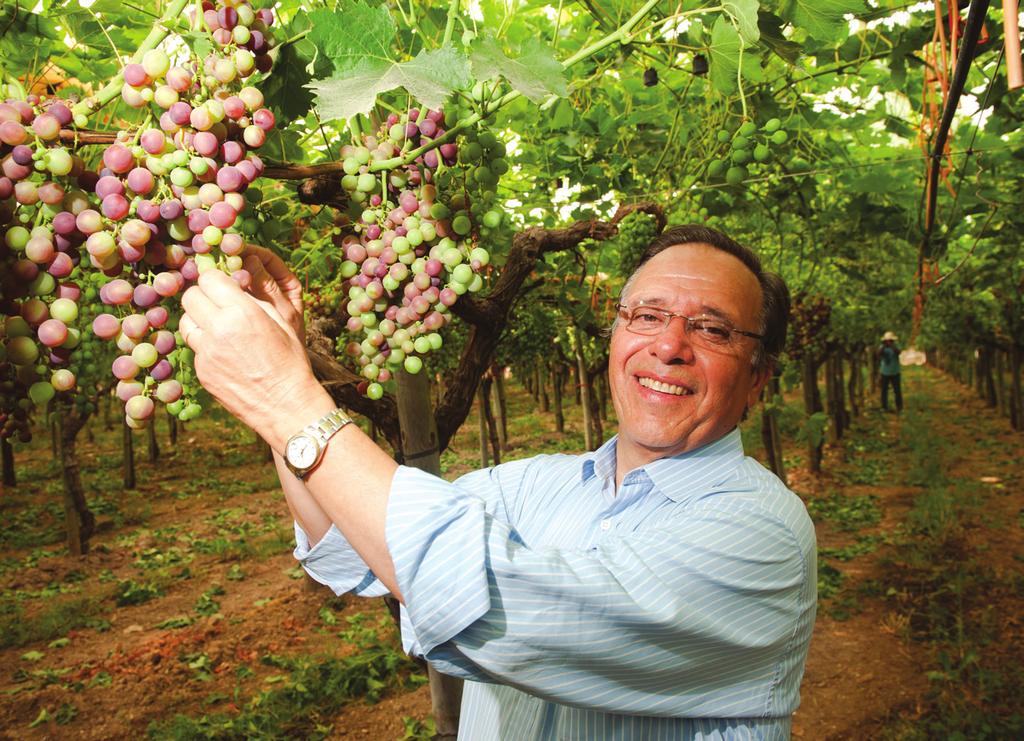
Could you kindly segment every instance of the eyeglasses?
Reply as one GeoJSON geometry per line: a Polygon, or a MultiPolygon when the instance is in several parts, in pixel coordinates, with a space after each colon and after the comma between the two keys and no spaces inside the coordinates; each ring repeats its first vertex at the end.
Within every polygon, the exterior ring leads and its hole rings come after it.
{"type": "Polygon", "coordinates": [[[686,334],[693,340],[707,346],[724,347],[731,345],[737,340],[736,335],[740,335],[763,341],[763,335],[737,329],[729,321],[716,317],[704,315],[691,317],[650,306],[641,305],[631,308],[619,303],[617,307],[620,316],[625,322],[626,329],[634,333],[644,335],[657,335],[666,329],[673,318],[678,317],[684,320],[686,334]]]}

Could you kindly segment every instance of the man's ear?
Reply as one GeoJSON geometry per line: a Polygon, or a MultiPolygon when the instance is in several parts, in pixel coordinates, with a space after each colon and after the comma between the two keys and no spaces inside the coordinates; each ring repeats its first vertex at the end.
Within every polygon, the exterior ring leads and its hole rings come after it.
{"type": "Polygon", "coordinates": [[[774,370],[773,366],[770,362],[762,368],[754,370],[752,374],[752,383],[747,400],[747,409],[753,408],[756,404],[760,396],[762,390],[772,375],[774,370]]]}

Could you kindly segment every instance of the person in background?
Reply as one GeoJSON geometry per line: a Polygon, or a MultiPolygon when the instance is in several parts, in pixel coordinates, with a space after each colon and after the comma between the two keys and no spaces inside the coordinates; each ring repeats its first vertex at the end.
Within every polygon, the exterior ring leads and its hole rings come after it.
{"type": "Polygon", "coordinates": [[[889,387],[893,389],[895,407],[897,412],[902,412],[903,402],[901,388],[900,363],[900,350],[896,343],[898,339],[897,335],[891,331],[886,331],[882,338],[882,344],[878,350],[879,368],[881,379],[881,407],[883,411],[888,411],[888,397],[889,387]]]}
{"type": "Polygon", "coordinates": [[[401,603],[404,648],[465,681],[459,737],[465,739],[788,739],[816,613],[816,534],[802,501],[768,470],[744,454],[738,422],[756,402],[785,340],[790,294],[780,278],[763,270],[756,254],[717,231],[691,226],[670,228],[652,243],[624,287],[610,336],[609,378],[619,431],[597,451],[580,455],[541,455],[466,474],[453,483],[396,463],[340,411],[312,374],[302,340],[301,285],[279,260],[266,250],[251,247],[245,264],[255,277],[249,294],[219,271],[208,271],[184,294],[180,332],[196,354],[195,369],[206,390],[272,445],[283,488],[296,524],[297,555],[311,576],[340,593],[374,596],[390,593],[401,603]]]}

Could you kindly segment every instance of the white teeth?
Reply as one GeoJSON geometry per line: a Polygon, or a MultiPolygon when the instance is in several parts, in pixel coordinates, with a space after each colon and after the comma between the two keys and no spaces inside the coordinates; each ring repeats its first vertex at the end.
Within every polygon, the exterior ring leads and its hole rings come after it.
{"type": "Polygon", "coordinates": [[[664,393],[676,395],[686,395],[690,393],[683,387],[665,383],[646,377],[640,377],[638,380],[642,386],[664,393]]]}

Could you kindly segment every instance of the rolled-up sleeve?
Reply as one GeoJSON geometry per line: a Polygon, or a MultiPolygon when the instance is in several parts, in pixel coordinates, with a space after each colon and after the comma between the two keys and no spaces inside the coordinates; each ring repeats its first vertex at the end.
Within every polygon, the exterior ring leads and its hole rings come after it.
{"type": "MultiPolygon", "coordinates": [[[[799,540],[784,522],[749,499],[726,499],[689,506],[686,518],[675,518],[657,527],[603,538],[593,548],[528,547],[509,524],[495,517],[467,485],[447,483],[412,469],[401,469],[389,499],[386,535],[415,642],[441,671],[476,680],[503,683],[556,702],[613,712],[671,716],[709,712],[701,704],[715,688],[730,687],[738,707],[748,713],[753,695],[765,714],[773,712],[771,692],[774,679],[814,612],[812,577],[799,540]]],[[[719,695],[713,712],[729,714],[729,698],[719,695]]]]}
{"type": "Polygon", "coordinates": [[[320,541],[310,548],[308,537],[297,521],[294,525],[296,544],[293,554],[310,576],[316,581],[329,587],[338,595],[351,592],[364,597],[382,596],[389,593],[388,589],[379,581],[340,531],[333,525],[320,541]]]}

